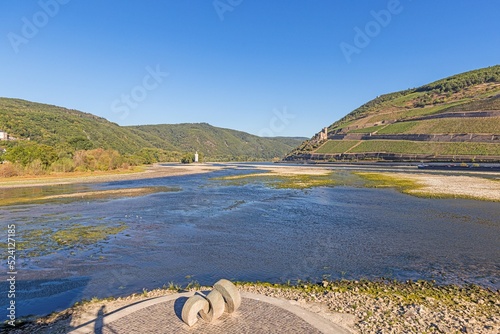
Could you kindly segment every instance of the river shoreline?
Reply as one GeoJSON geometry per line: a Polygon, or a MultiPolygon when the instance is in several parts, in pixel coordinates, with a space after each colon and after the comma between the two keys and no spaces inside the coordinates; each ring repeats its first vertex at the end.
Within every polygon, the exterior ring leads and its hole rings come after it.
{"type": "Polygon", "coordinates": [[[144,170],[136,171],[106,172],[99,172],[75,175],[72,173],[50,175],[39,177],[17,177],[0,179],[0,189],[6,189],[28,187],[33,187],[83,183],[100,183],[117,181],[136,180],[172,176],[180,176],[185,175],[207,173],[213,171],[222,169],[222,167],[209,164],[198,164],[194,165],[176,164],[172,164],[167,167],[162,166],[158,163],[153,165],[145,166],[144,170]]]}
{"type": "Polygon", "coordinates": [[[118,181],[135,180],[206,173],[228,168],[261,170],[268,176],[293,176],[297,175],[324,176],[335,171],[348,170],[362,177],[367,176],[369,181],[384,181],[382,182],[374,182],[366,186],[381,187],[392,187],[410,195],[432,198],[459,198],[500,202],[500,173],[437,173],[433,171],[426,171],[396,168],[392,169],[385,166],[361,168],[355,165],[349,166],[326,166],[288,165],[240,164],[236,163],[220,164],[202,163],[204,164],[172,164],[164,165],[158,164],[146,166],[144,170],[136,172],[126,172],[79,175],[75,176],[70,173],[63,175],[52,175],[36,178],[18,178],[0,179],[0,189],[5,189],[72,184],[99,183],[118,181]],[[401,182],[405,183],[406,187],[401,187],[401,182]]]}
{"type": "MultiPolygon", "coordinates": [[[[307,309],[320,310],[329,317],[345,323],[355,332],[374,333],[381,329],[387,333],[414,332],[456,332],[497,333],[500,328],[500,298],[499,291],[472,285],[436,285],[431,281],[420,281],[413,283],[406,283],[373,279],[369,281],[325,281],[317,283],[303,282],[296,285],[261,283],[242,283],[238,286],[244,291],[290,300],[307,309]]],[[[300,175],[310,175],[312,180],[325,177],[341,179],[343,172],[338,169],[303,166],[229,164],[174,165],[152,166],[144,172],[131,174],[105,175],[87,179],[88,182],[107,182],[128,179],[132,180],[210,172],[225,169],[237,169],[236,177],[228,176],[236,180],[242,175],[263,175],[268,178],[283,177],[294,180],[300,175]],[[261,170],[262,174],[255,174],[256,169],[261,170]]],[[[102,300],[96,299],[43,318],[25,319],[26,324],[19,328],[17,333],[31,332],[42,333],[65,333],[76,324],[71,321],[81,321],[104,306],[107,313],[140,300],[177,292],[180,288],[173,286],[125,297],[102,300]]],[[[407,171],[402,174],[398,171],[376,170],[373,187],[392,187],[410,195],[413,188],[425,189],[425,182],[440,180],[450,187],[438,186],[456,195],[436,194],[436,196],[462,196],[456,191],[476,184],[494,194],[500,194],[500,183],[495,175],[488,179],[478,176],[465,176],[407,171]],[[465,178],[462,183],[457,183],[458,178],[465,178]]],[[[110,189],[101,191],[75,193],[55,196],[65,199],[77,196],[111,195],[120,194],[117,190],[110,189]]],[[[56,184],[60,182],[83,183],[77,177],[69,180],[51,180],[56,184]]],[[[139,194],[148,189],[138,187],[130,195],[139,194]]],[[[318,259],[324,255],[323,251],[312,254],[318,259]]],[[[470,204],[493,206],[497,203],[474,203],[470,204]]],[[[235,206],[229,206],[226,211],[231,213],[235,206]]],[[[34,186],[35,182],[18,186],[34,186]]],[[[298,251],[299,259],[306,253],[298,251]]],[[[355,170],[350,170],[346,174],[356,174],[355,170]]],[[[333,244],[329,238],[324,245],[333,244]]],[[[45,220],[56,220],[52,215],[45,220]]],[[[299,196],[309,196],[300,191],[299,196]]],[[[376,198],[375,203],[384,202],[376,198]]],[[[490,250],[495,244],[490,242],[490,250]]],[[[331,189],[318,189],[325,192],[331,189]]],[[[141,288],[137,287],[126,294],[141,288]]],[[[392,193],[395,198],[400,194],[392,193]]],[[[255,281],[259,278],[248,278],[255,281]]],[[[242,204],[236,201],[234,205],[242,204]]]]}
{"type": "MultiPolygon", "coordinates": [[[[482,288],[474,285],[462,286],[438,286],[428,281],[407,282],[385,281],[354,281],[342,280],[340,281],[324,281],[317,283],[303,282],[296,285],[283,285],[267,283],[236,283],[239,290],[291,301],[296,305],[318,314],[335,323],[349,329],[354,333],[399,333],[403,332],[414,333],[432,332],[445,333],[451,332],[484,333],[497,333],[500,329],[500,292],[482,288]]],[[[101,311],[104,315],[148,299],[169,295],[182,291],[205,291],[211,288],[193,285],[188,290],[172,284],[162,288],[118,298],[94,299],[77,303],[72,307],[63,311],[54,313],[46,317],[26,319],[18,324],[10,333],[34,332],[39,333],[65,333],[93,319],[101,311]]]]}

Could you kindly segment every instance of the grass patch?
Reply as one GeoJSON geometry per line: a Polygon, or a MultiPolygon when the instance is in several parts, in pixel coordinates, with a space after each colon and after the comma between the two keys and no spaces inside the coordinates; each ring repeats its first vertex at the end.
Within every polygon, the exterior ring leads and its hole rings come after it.
{"type": "Polygon", "coordinates": [[[424,187],[415,181],[395,176],[377,173],[355,172],[354,174],[359,176],[366,181],[365,187],[378,188],[395,188],[400,191],[406,194],[414,194],[409,192],[424,187]]]}
{"type": "Polygon", "coordinates": [[[249,174],[223,177],[211,179],[214,180],[219,180],[226,181],[226,185],[233,185],[240,186],[257,182],[261,182],[268,187],[276,189],[306,189],[316,187],[329,187],[337,185],[336,180],[332,177],[333,173],[315,175],[309,174],[286,174],[264,173],[255,173],[253,174],[249,174]]]}
{"type": "Polygon", "coordinates": [[[336,154],[344,153],[345,152],[358,143],[360,142],[358,141],[344,140],[328,140],[325,144],[320,147],[315,153],[336,154]]]}
{"type": "Polygon", "coordinates": [[[465,133],[486,134],[496,134],[500,133],[500,117],[475,117],[473,118],[448,118],[424,120],[411,123],[418,123],[413,128],[399,132],[402,133],[425,134],[461,134],[465,133]]]}
{"type": "Polygon", "coordinates": [[[388,125],[387,127],[379,131],[378,134],[393,134],[410,133],[412,128],[416,126],[419,123],[416,121],[409,121],[405,122],[400,122],[388,125]]]}
{"type": "Polygon", "coordinates": [[[395,140],[368,140],[353,148],[350,152],[353,153],[389,153],[412,154],[445,155],[500,155],[500,144],[494,143],[457,142],[435,142],[395,140]]]}
{"type": "MultiPolygon", "coordinates": [[[[89,245],[95,244],[121,232],[128,228],[125,223],[119,223],[114,225],[91,225],[73,224],[68,227],[59,229],[47,228],[20,231],[16,239],[16,248],[22,258],[27,258],[47,255],[65,249],[74,249],[83,248],[89,245]]],[[[5,243],[0,243],[0,247],[6,248],[5,243]]]]}
{"type": "Polygon", "coordinates": [[[54,242],[61,246],[67,246],[86,245],[93,244],[105,239],[109,236],[117,234],[128,227],[123,223],[114,227],[110,227],[105,225],[89,226],[85,226],[80,224],[76,224],[67,229],[57,231],[50,237],[54,242]]]}
{"type": "Polygon", "coordinates": [[[387,125],[377,125],[379,126],[375,126],[358,129],[348,131],[348,133],[361,133],[366,134],[376,132],[386,126],[387,125]]]}

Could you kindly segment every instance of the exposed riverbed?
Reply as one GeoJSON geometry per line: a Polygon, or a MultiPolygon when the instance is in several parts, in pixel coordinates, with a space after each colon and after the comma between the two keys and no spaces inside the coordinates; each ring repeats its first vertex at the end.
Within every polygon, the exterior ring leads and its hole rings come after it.
{"type": "MultiPolygon", "coordinates": [[[[496,289],[500,288],[500,239],[499,203],[459,199],[425,199],[402,194],[393,189],[362,188],[363,179],[346,171],[332,173],[330,186],[299,189],[276,186],[272,178],[254,178],[237,183],[221,177],[260,172],[252,169],[233,168],[205,174],[121,181],[97,184],[52,186],[45,188],[23,188],[17,196],[24,198],[33,192],[49,194],[51,201],[4,206],[0,210],[0,219],[3,229],[8,224],[16,223],[19,241],[25,243],[19,251],[17,297],[18,315],[41,314],[63,309],[84,298],[127,295],[133,292],[160,287],[171,282],[185,284],[193,280],[208,286],[221,277],[234,280],[282,282],[302,280],[377,278],[436,280],[439,284],[458,283],[472,283],[496,289]],[[88,244],[75,239],[84,226],[102,232],[101,226],[113,228],[113,233],[105,234],[88,244]],[[118,189],[157,189],[146,194],[116,197],[118,189]],[[57,194],[83,193],[104,194],[111,189],[113,197],[61,196],[57,194]],[[57,242],[56,231],[68,231],[74,243],[57,242]]],[[[7,298],[2,293],[0,307],[6,306],[7,298]]],[[[1,278],[4,282],[6,268],[2,267],[1,278]]],[[[0,283],[1,290],[5,292],[6,284],[0,283]]]]}

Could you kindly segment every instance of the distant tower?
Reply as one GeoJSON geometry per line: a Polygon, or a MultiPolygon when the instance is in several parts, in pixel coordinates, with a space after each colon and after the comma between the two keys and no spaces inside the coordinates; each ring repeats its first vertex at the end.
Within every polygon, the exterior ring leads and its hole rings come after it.
{"type": "Polygon", "coordinates": [[[321,140],[327,140],[328,138],[328,128],[326,127],[324,128],[323,129],[321,133],[321,140]]]}
{"type": "Polygon", "coordinates": [[[197,163],[199,162],[199,158],[197,150],[194,156],[194,162],[197,163]]]}

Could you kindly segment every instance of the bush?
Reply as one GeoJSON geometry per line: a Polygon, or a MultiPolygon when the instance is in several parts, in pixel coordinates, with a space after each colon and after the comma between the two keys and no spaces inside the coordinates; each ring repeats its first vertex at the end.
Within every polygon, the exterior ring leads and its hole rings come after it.
{"type": "Polygon", "coordinates": [[[4,155],[4,159],[14,163],[18,163],[23,166],[27,166],[36,160],[40,160],[40,161],[44,168],[46,168],[52,164],[53,162],[57,160],[57,155],[56,151],[52,147],[31,142],[21,142],[8,149],[4,155]]]}
{"type": "Polygon", "coordinates": [[[84,151],[76,151],[73,157],[73,161],[75,169],[79,171],[93,171],[97,170],[104,171],[113,170],[118,168],[123,164],[123,159],[120,154],[116,151],[111,149],[105,150],[100,148],[92,150],[84,151]]]}
{"type": "Polygon", "coordinates": [[[54,162],[51,166],[51,170],[55,172],[71,172],[75,170],[75,164],[73,160],[74,159],[66,158],[62,158],[54,162]]]}
{"type": "Polygon", "coordinates": [[[4,162],[3,164],[0,164],[0,177],[10,177],[19,176],[23,174],[23,169],[20,165],[8,162],[4,162]]]}
{"type": "Polygon", "coordinates": [[[194,161],[194,155],[192,154],[186,154],[181,158],[180,162],[186,164],[193,163],[194,161]]]}
{"type": "Polygon", "coordinates": [[[26,166],[26,170],[27,174],[34,175],[42,175],[46,173],[46,169],[44,164],[43,163],[40,159],[35,159],[26,166]]]}

